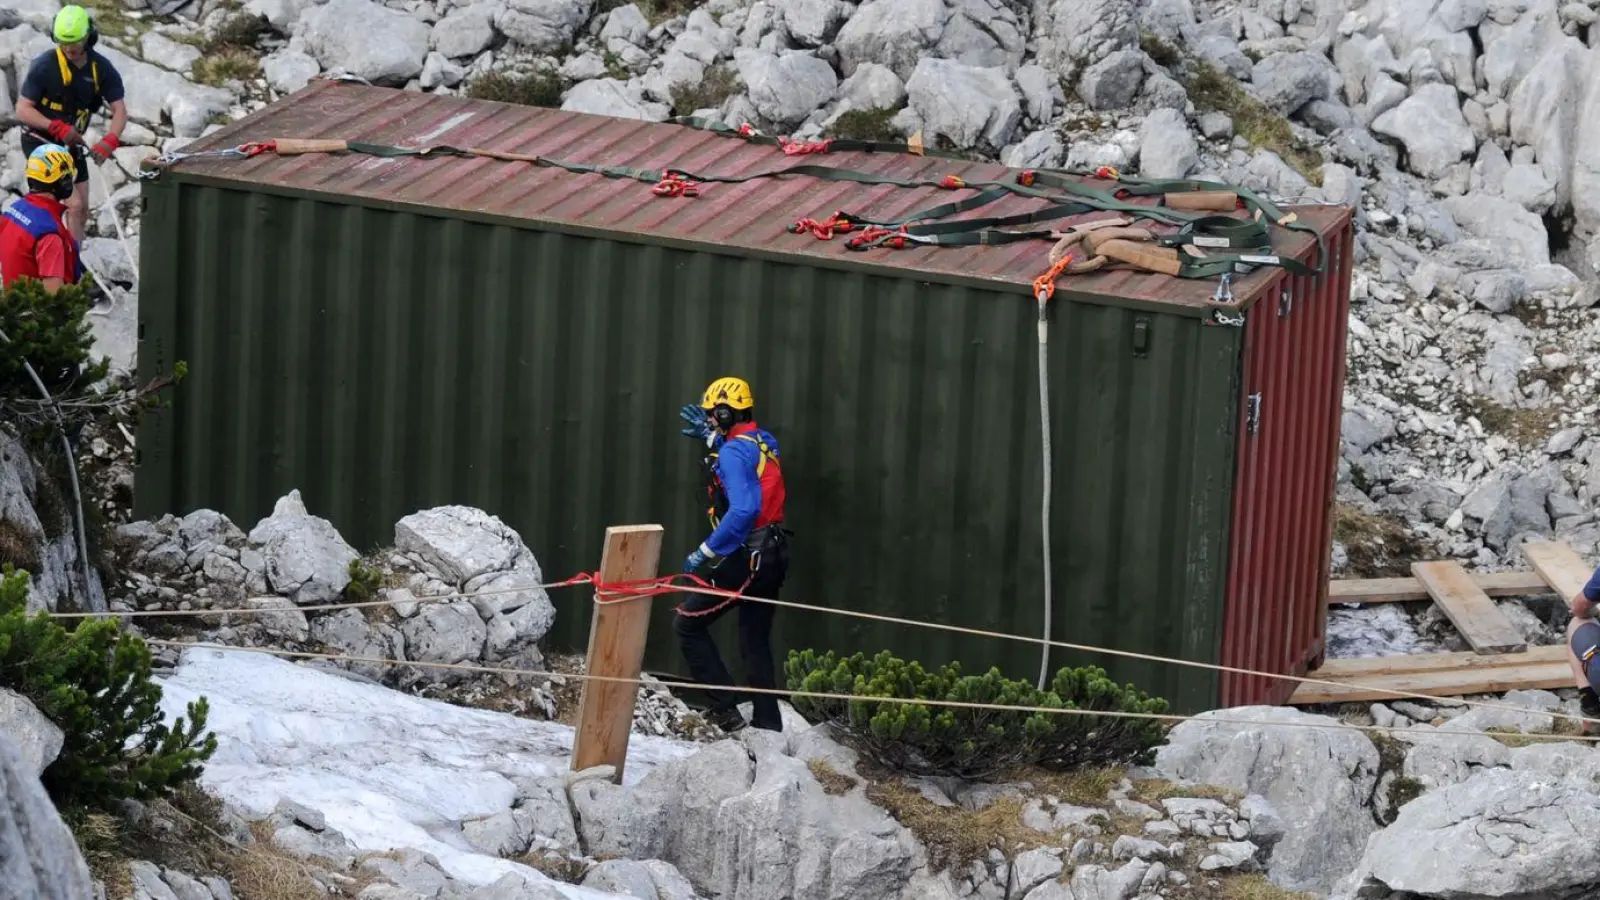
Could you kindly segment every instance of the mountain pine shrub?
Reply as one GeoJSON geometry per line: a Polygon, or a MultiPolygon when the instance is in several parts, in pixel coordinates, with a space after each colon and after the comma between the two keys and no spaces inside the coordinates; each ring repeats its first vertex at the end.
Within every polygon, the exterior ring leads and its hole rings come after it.
{"type": "Polygon", "coordinates": [[[170,796],[175,789],[197,779],[218,745],[214,735],[204,733],[209,706],[203,697],[188,705],[186,717],[179,717],[170,729],[164,722],[160,706],[162,690],[151,674],[151,654],[143,639],[120,630],[111,619],[80,619],[71,631],[46,614],[26,615],[29,574],[8,564],[0,572],[0,686],[24,695],[64,732],[64,744],[58,759],[44,771],[42,780],[57,806],[65,810],[111,807],[116,800],[127,798],[142,800],[170,796]]]}
{"type": "Polygon", "coordinates": [[[975,709],[907,703],[874,702],[869,698],[882,697],[1063,709],[1161,714],[1170,708],[1164,699],[1149,697],[1132,686],[1115,684],[1100,667],[1061,668],[1045,692],[1024,681],[1005,678],[996,667],[981,675],[963,675],[957,662],[930,672],[916,662],[902,660],[885,651],[869,658],[861,652],[849,657],[793,650],[784,664],[790,691],[843,694],[859,698],[846,701],[795,696],[793,706],[810,721],[827,721],[844,733],[868,759],[895,770],[920,775],[982,778],[1022,765],[1061,770],[1145,762],[1166,731],[1163,720],[1061,713],[975,709]]]}

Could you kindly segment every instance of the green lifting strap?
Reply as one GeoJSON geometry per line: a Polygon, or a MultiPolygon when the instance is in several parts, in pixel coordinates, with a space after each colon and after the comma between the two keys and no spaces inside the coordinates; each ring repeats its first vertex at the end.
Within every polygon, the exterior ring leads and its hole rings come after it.
{"type": "MultiPolygon", "coordinates": [[[[995,245],[1061,236],[1057,230],[1006,231],[1001,229],[1101,211],[1114,212],[1175,227],[1176,233],[1155,236],[1157,246],[1180,248],[1179,277],[1207,278],[1235,271],[1242,266],[1276,265],[1303,276],[1323,271],[1325,249],[1321,234],[1254,193],[1228,184],[1188,179],[1147,179],[1111,173],[1116,188],[1108,192],[1079,179],[1104,179],[1104,171],[1026,170],[1013,181],[966,181],[953,175],[940,178],[895,178],[805,162],[741,175],[700,174],[680,169],[650,169],[571,162],[547,157],[439,145],[411,149],[358,141],[316,140],[321,147],[284,152],[356,152],[383,158],[452,156],[497,158],[567,171],[659,185],[670,178],[709,183],[736,184],[794,175],[864,185],[975,191],[973,195],[895,219],[880,219],[840,211],[835,218],[870,230],[846,243],[852,249],[861,250],[908,241],[935,246],[995,245]],[[1130,202],[1122,198],[1202,191],[1232,193],[1252,216],[1249,218],[1130,202]],[[1268,223],[1312,235],[1318,249],[1314,266],[1272,253],[1268,223]],[[1049,205],[1033,211],[1004,216],[946,221],[937,220],[986,206],[1009,195],[1048,201],[1049,205]],[[1197,255],[1186,250],[1262,251],[1197,255]]],[[[788,146],[787,141],[689,118],[674,122],[751,141],[788,146]]],[[[915,152],[910,146],[877,142],[831,143],[830,149],[865,149],[869,152],[915,152]]],[[[270,145],[245,145],[256,148],[240,155],[251,156],[270,145]]]]}
{"type": "Polygon", "coordinates": [[[960,154],[899,142],[834,137],[815,142],[793,142],[786,138],[770,136],[753,129],[734,128],[718,121],[686,117],[673,117],[665,120],[667,123],[709,132],[720,136],[741,139],[753,144],[781,147],[788,153],[790,147],[806,148],[799,153],[856,152],[908,154],[957,161],[972,161],[967,157],[960,154]]]}

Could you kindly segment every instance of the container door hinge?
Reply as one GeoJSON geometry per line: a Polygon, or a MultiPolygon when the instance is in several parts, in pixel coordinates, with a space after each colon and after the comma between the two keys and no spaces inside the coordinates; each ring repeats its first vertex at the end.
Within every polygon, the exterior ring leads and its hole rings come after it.
{"type": "Polygon", "coordinates": [[[1280,318],[1288,315],[1292,309],[1293,301],[1292,289],[1286,286],[1280,293],[1278,308],[1278,315],[1280,318]]]}
{"type": "Polygon", "coordinates": [[[1259,431],[1262,395],[1259,391],[1247,396],[1246,419],[1246,425],[1247,433],[1253,435],[1259,431]]]}

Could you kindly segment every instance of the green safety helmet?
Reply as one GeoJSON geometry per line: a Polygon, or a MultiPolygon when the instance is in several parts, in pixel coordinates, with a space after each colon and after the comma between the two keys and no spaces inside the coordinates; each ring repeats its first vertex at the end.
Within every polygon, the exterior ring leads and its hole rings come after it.
{"type": "Polygon", "coordinates": [[[91,21],[88,13],[84,7],[77,5],[69,5],[62,8],[54,18],[53,29],[53,39],[60,44],[72,44],[85,40],[89,35],[91,28],[91,21]]]}

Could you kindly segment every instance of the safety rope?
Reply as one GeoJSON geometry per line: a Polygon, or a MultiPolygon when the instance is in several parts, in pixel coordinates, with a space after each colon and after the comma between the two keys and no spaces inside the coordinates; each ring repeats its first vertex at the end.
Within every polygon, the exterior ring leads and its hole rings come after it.
{"type": "MultiPolygon", "coordinates": [[[[145,610],[118,612],[43,612],[49,618],[198,617],[270,615],[293,611],[312,612],[400,605],[404,603],[430,604],[453,599],[466,599],[587,585],[594,587],[596,604],[618,603],[677,593],[701,594],[721,598],[725,605],[747,600],[800,611],[837,615],[869,621],[931,629],[970,636],[1040,644],[1044,646],[1240,675],[1340,688],[1357,688],[1403,699],[1438,702],[1439,696],[1349,681],[1336,681],[1277,673],[1109,648],[904,618],[832,606],[823,606],[751,595],[716,587],[701,576],[686,573],[612,582],[603,580],[593,573],[582,573],[559,581],[510,588],[462,592],[400,600],[357,601],[286,607],[261,607],[196,610],[145,610]]],[[[1458,700],[1467,707],[1522,713],[1541,711],[1489,701],[1458,700]]],[[[1553,717],[1582,722],[1600,721],[1558,712],[1548,712],[1553,717]]],[[[282,596],[248,597],[245,601],[283,601],[282,596]]],[[[673,612],[684,614],[680,606],[673,612]]]]}
{"type": "MultiPolygon", "coordinates": [[[[1337,721],[1319,722],[1273,720],[1261,721],[1234,719],[1204,713],[1189,715],[1009,704],[910,697],[850,694],[719,684],[737,693],[839,701],[854,704],[884,703],[988,711],[1173,722],[1197,721],[1253,727],[1272,726],[1353,730],[1370,733],[1483,737],[1492,735],[1483,731],[1437,728],[1424,732],[1398,726],[1359,725],[1337,721]]],[[[259,647],[241,647],[205,642],[178,641],[148,638],[146,644],[176,648],[252,653],[289,658],[412,667],[565,681],[569,680],[682,690],[705,690],[705,684],[672,680],[632,678],[581,673],[565,673],[493,665],[413,661],[392,658],[259,647]]],[[[1600,736],[1533,733],[1514,736],[1541,742],[1572,741],[1586,743],[1600,742],[1600,736]]],[[[1532,710],[1512,707],[1524,714],[1532,710]]]]}

